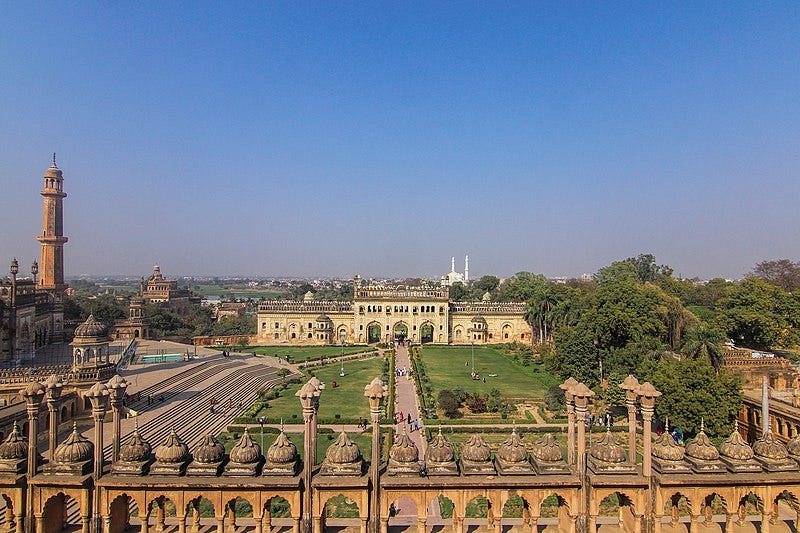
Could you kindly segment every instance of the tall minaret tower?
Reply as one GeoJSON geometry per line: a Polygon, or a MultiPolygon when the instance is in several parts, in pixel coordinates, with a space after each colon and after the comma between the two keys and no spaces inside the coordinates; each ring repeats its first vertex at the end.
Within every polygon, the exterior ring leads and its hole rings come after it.
{"type": "Polygon", "coordinates": [[[36,238],[41,242],[40,275],[39,287],[46,290],[51,290],[57,293],[62,292],[66,287],[64,280],[63,246],[68,240],[63,234],[63,198],[67,196],[63,191],[63,177],[62,172],[57,166],[54,152],[52,164],[47,170],[44,176],[44,187],[40,194],[44,197],[43,205],[42,234],[36,238]]]}
{"type": "Polygon", "coordinates": [[[469,280],[469,257],[468,253],[465,257],[465,262],[464,279],[464,283],[467,283],[469,280]]]}

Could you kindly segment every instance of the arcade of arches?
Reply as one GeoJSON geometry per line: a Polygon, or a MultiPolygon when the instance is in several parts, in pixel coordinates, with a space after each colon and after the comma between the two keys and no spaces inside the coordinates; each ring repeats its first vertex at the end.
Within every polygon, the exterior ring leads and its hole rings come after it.
{"type": "MultiPolygon", "coordinates": [[[[314,458],[317,442],[316,415],[325,390],[312,379],[297,392],[304,421],[304,463],[297,449],[283,432],[263,451],[246,429],[230,452],[209,435],[191,451],[174,431],[161,443],[147,443],[145,426],[122,438],[116,428],[108,463],[100,452],[103,443],[92,442],[75,431],[59,444],[54,430],[47,431],[48,449],[42,461],[31,444],[37,441],[37,420],[44,404],[59,414],[55,379],[29,385],[19,393],[26,403],[31,435],[27,440],[16,426],[0,446],[0,503],[6,507],[1,522],[14,533],[53,533],[69,529],[86,533],[161,532],[174,527],[180,533],[207,531],[230,533],[242,527],[265,533],[273,527],[290,527],[294,533],[318,533],[343,527],[355,527],[361,532],[386,533],[390,527],[401,525],[419,533],[442,530],[463,533],[477,524],[501,533],[504,527],[579,533],[623,531],[653,533],[736,532],[787,533],[795,530],[800,506],[800,437],[784,445],[768,431],[751,446],[735,431],[718,449],[703,432],[683,446],[678,446],[667,431],[653,439],[650,428],[659,391],[631,376],[624,382],[629,408],[629,430],[620,438],[609,431],[587,448],[585,423],[594,392],[571,378],[563,384],[569,419],[566,450],[551,434],[543,434],[527,447],[516,430],[494,451],[476,433],[457,454],[441,431],[431,437],[423,454],[405,433],[396,435],[385,462],[369,464],[347,434],[342,432],[318,463],[314,458]],[[643,432],[644,449],[632,451],[638,432],[643,432]]],[[[84,394],[90,402],[97,436],[107,415],[113,425],[121,412],[126,382],[117,375],[107,383],[97,382],[84,394]]],[[[378,378],[364,389],[373,414],[372,450],[391,429],[378,427],[378,419],[385,388],[378,378]]]]}

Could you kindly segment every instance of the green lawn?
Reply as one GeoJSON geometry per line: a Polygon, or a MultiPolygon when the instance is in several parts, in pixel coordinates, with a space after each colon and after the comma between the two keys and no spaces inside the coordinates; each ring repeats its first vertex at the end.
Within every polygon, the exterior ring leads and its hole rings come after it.
{"type": "MultiPolygon", "coordinates": [[[[364,395],[364,388],[376,377],[381,377],[384,358],[376,357],[363,360],[344,362],[345,377],[340,377],[340,365],[327,365],[313,369],[314,374],[327,385],[321,394],[319,416],[323,423],[336,420],[335,415],[339,414],[341,420],[354,420],[360,416],[369,419],[368,401],[364,395]],[[332,386],[335,381],[337,386],[332,386]]],[[[283,418],[288,423],[302,423],[302,413],[299,400],[294,394],[302,386],[295,384],[284,390],[279,398],[269,401],[269,407],[254,416],[266,416],[271,422],[283,418]]]]}
{"type": "Polygon", "coordinates": [[[481,376],[479,380],[471,380],[472,362],[472,350],[470,346],[459,347],[441,346],[424,346],[421,351],[422,360],[425,366],[427,376],[431,382],[435,398],[439,390],[459,387],[470,393],[488,394],[494,388],[498,389],[504,398],[543,398],[545,392],[551,385],[558,384],[559,380],[540,365],[522,366],[503,353],[501,348],[485,346],[474,347],[475,371],[481,376]]]}
{"type": "MultiPolygon", "coordinates": [[[[322,356],[327,357],[337,357],[342,355],[342,347],[332,346],[311,346],[305,347],[283,346],[258,346],[256,347],[247,347],[246,351],[253,352],[264,355],[276,356],[286,359],[287,355],[290,357],[290,362],[295,363],[318,359],[322,356]]],[[[344,355],[373,351],[373,348],[366,346],[344,346],[344,355]]]]}

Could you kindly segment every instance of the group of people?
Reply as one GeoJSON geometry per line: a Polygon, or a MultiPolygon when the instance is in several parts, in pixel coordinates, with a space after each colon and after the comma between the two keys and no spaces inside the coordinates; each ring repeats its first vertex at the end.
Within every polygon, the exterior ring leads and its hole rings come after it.
{"type": "MultiPolygon", "coordinates": [[[[210,407],[210,413],[215,414],[215,407],[217,402],[216,398],[212,397],[209,401],[210,407]]],[[[225,410],[229,410],[233,408],[233,399],[229,397],[225,410]]],[[[237,407],[241,410],[243,406],[243,402],[239,400],[237,407]]]]}
{"type": "Polygon", "coordinates": [[[395,376],[397,377],[401,377],[405,376],[410,380],[413,375],[413,370],[409,368],[408,370],[404,365],[404,367],[396,369],[395,370],[395,376]]]}
{"type": "Polygon", "coordinates": [[[395,417],[395,421],[397,424],[401,424],[404,422],[409,425],[411,432],[415,431],[419,431],[420,426],[417,418],[412,419],[410,413],[405,415],[405,417],[401,410],[395,417]]]}

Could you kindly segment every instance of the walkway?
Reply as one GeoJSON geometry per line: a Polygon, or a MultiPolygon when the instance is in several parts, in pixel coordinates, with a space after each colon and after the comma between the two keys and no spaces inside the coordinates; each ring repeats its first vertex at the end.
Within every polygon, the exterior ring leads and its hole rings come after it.
{"type": "Polygon", "coordinates": [[[424,456],[427,444],[424,435],[424,431],[413,431],[413,426],[406,423],[410,414],[412,422],[417,419],[422,426],[422,418],[420,414],[419,404],[416,392],[413,378],[407,374],[412,369],[408,348],[400,346],[396,349],[395,364],[395,369],[398,370],[406,369],[407,373],[405,376],[395,376],[395,413],[402,413],[404,417],[404,421],[400,424],[396,424],[396,431],[401,433],[404,429],[420,451],[420,457],[424,456]]]}

